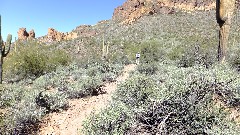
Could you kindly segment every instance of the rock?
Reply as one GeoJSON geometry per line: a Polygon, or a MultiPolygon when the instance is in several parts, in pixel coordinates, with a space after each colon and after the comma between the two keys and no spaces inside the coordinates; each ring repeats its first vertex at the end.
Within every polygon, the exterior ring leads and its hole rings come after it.
{"type": "Polygon", "coordinates": [[[35,38],[35,33],[33,29],[31,31],[27,32],[26,29],[27,28],[19,28],[18,35],[18,39],[21,40],[25,40],[29,38],[35,38]]]}
{"type": "Polygon", "coordinates": [[[76,32],[71,32],[69,33],[67,32],[64,38],[65,40],[69,40],[77,38],[78,36],[76,32]]]}
{"type": "Polygon", "coordinates": [[[49,40],[56,41],[60,41],[64,39],[64,33],[60,32],[59,32],[53,28],[48,28],[48,32],[47,36],[49,40]]]}
{"type": "Polygon", "coordinates": [[[33,29],[30,31],[29,32],[29,38],[35,38],[35,33],[33,29]]]}
{"type": "Polygon", "coordinates": [[[68,40],[73,39],[78,37],[77,33],[76,32],[72,32],[68,33],[68,32],[66,33],[60,32],[56,30],[53,28],[49,28],[48,30],[47,39],[48,37],[48,42],[55,41],[68,40]]]}
{"type": "Polygon", "coordinates": [[[55,41],[56,39],[57,31],[56,30],[52,28],[48,28],[47,38],[52,40],[55,41]]]}
{"type": "Polygon", "coordinates": [[[215,9],[216,3],[215,5],[215,0],[128,0],[121,6],[117,7],[114,11],[112,19],[119,22],[119,21],[125,24],[130,24],[132,23],[143,16],[148,15],[152,15],[157,13],[168,14],[172,14],[176,12],[176,10],[192,11],[197,10],[210,10],[215,9]]]}
{"type": "Polygon", "coordinates": [[[18,39],[21,40],[26,40],[27,39],[29,35],[27,31],[26,32],[26,28],[19,28],[18,35],[18,39]]]}

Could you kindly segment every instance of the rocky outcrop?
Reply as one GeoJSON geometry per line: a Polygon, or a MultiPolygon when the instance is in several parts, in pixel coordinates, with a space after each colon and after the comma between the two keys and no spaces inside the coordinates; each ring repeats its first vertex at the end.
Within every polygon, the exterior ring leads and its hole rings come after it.
{"type": "Polygon", "coordinates": [[[73,39],[78,37],[77,33],[75,32],[71,32],[67,33],[69,32],[66,33],[60,32],[56,30],[53,28],[49,28],[48,31],[48,33],[46,37],[47,37],[47,42],[58,41],[64,40],[68,40],[73,39]]]}
{"type": "Polygon", "coordinates": [[[27,39],[29,35],[27,31],[26,32],[26,28],[19,28],[18,35],[18,39],[21,40],[26,40],[27,39]]]}
{"type": "Polygon", "coordinates": [[[19,28],[19,31],[17,32],[18,34],[18,39],[21,40],[25,40],[29,38],[35,38],[35,33],[33,29],[31,31],[27,32],[26,28],[19,28]]]}
{"type": "Polygon", "coordinates": [[[30,31],[29,32],[29,38],[35,38],[35,33],[33,29],[30,31]]]}
{"type": "Polygon", "coordinates": [[[74,39],[78,37],[78,34],[75,32],[67,32],[64,37],[65,40],[69,40],[74,39]]]}
{"type": "Polygon", "coordinates": [[[63,36],[64,34],[60,32],[59,32],[53,28],[48,28],[47,38],[50,40],[54,41],[58,41],[63,40],[63,36]]]}
{"type": "Polygon", "coordinates": [[[143,16],[148,15],[152,15],[157,13],[168,14],[172,14],[176,12],[178,10],[190,11],[199,10],[210,10],[215,8],[215,0],[127,0],[123,5],[118,7],[114,10],[113,19],[114,20],[123,22],[125,24],[130,24],[143,16]]]}

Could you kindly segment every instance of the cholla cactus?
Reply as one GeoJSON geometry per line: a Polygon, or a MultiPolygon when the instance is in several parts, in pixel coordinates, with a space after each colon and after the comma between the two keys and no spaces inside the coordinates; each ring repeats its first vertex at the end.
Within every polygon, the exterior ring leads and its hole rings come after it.
{"type": "Polygon", "coordinates": [[[2,84],[2,70],[3,72],[2,68],[3,62],[3,58],[7,56],[10,51],[11,44],[12,36],[11,34],[8,34],[6,45],[8,45],[9,46],[7,51],[5,50],[5,46],[3,40],[2,41],[1,28],[1,15],[0,17],[0,84],[2,84]]]}
{"type": "Polygon", "coordinates": [[[217,23],[218,23],[220,28],[219,33],[219,41],[218,54],[218,58],[219,62],[223,63],[225,61],[227,45],[228,43],[229,32],[230,28],[231,20],[233,16],[235,8],[235,0],[216,0],[216,15],[217,23]]]}

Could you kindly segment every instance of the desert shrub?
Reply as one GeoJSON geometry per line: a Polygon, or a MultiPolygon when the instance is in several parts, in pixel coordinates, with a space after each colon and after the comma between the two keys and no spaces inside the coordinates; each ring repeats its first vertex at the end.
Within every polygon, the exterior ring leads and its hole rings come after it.
{"type": "Polygon", "coordinates": [[[65,91],[62,92],[65,92],[67,94],[68,98],[80,98],[88,96],[97,95],[103,93],[102,86],[103,88],[103,83],[100,77],[83,77],[75,83],[67,87],[65,91]]]}
{"type": "Polygon", "coordinates": [[[111,82],[115,81],[116,77],[120,74],[123,67],[123,65],[121,64],[113,64],[106,62],[108,63],[104,62],[99,62],[101,63],[96,62],[96,63],[89,64],[87,68],[87,75],[91,77],[96,76],[101,76],[103,81],[107,81],[111,82]]]}
{"type": "Polygon", "coordinates": [[[115,81],[115,80],[119,74],[120,74],[123,67],[121,64],[116,64],[92,62],[93,63],[86,64],[84,68],[75,63],[67,67],[58,67],[55,72],[49,73],[36,79],[33,84],[35,88],[44,88],[45,90],[54,89],[58,91],[60,91],[66,94],[68,98],[79,98],[92,95],[97,95],[103,93],[102,88],[104,81],[115,81]]]}
{"type": "Polygon", "coordinates": [[[171,60],[175,61],[180,60],[181,57],[184,52],[185,48],[182,44],[181,46],[173,47],[172,46],[172,50],[168,52],[170,53],[167,54],[167,57],[171,60]]]}
{"type": "Polygon", "coordinates": [[[28,89],[24,87],[18,86],[17,85],[9,88],[9,92],[8,90],[7,92],[2,94],[1,98],[7,97],[11,99],[11,104],[5,108],[7,112],[4,117],[3,126],[1,127],[2,129],[2,133],[5,134],[29,134],[34,131],[35,128],[37,128],[37,124],[40,120],[46,113],[46,109],[38,107],[34,99],[39,91],[34,89],[28,89]],[[10,98],[9,95],[13,95],[10,98]],[[15,93],[20,93],[18,94],[15,93]]]}
{"type": "Polygon", "coordinates": [[[202,65],[208,68],[216,62],[217,54],[214,50],[217,50],[210,46],[207,47],[201,46],[197,43],[194,47],[187,47],[187,49],[185,49],[185,51],[182,55],[178,63],[179,66],[182,67],[190,67],[196,65],[202,65]]]}
{"type": "Polygon", "coordinates": [[[116,102],[116,103],[110,105],[108,109],[104,110],[101,112],[99,114],[90,116],[88,120],[84,122],[83,126],[84,128],[82,132],[87,135],[98,134],[107,135],[120,134],[124,134],[127,129],[132,122],[131,120],[132,114],[133,116],[132,112],[128,111],[130,109],[120,102],[116,102]]]}
{"type": "Polygon", "coordinates": [[[5,110],[7,112],[3,115],[4,117],[0,125],[1,129],[2,130],[0,130],[2,134],[36,134],[35,131],[37,131],[38,126],[38,122],[40,121],[43,116],[52,111],[60,111],[66,107],[67,105],[66,98],[62,95],[57,93],[53,94],[50,94],[46,92],[44,93],[40,93],[44,89],[35,89],[34,87],[30,87],[28,88],[17,83],[18,84],[14,84],[2,85],[1,97],[0,98],[1,108],[5,110]]]}
{"type": "MultiPolygon", "coordinates": [[[[220,113],[221,108],[214,107],[213,95],[215,94],[219,95],[219,92],[221,92],[220,96],[224,97],[229,95],[231,98],[226,98],[230,101],[233,98],[235,98],[235,95],[228,94],[233,92],[229,88],[227,83],[219,82],[210,82],[204,78],[194,78],[187,87],[187,91],[176,95],[168,99],[162,101],[158,103],[152,103],[146,110],[145,108],[143,112],[136,115],[138,122],[129,130],[129,134],[135,134],[140,132],[142,134],[207,134],[208,130],[212,129],[214,125],[220,124],[219,121],[224,121],[225,115],[220,113]]],[[[236,102],[240,103],[240,101],[236,102]]]]}
{"type": "Polygon", "coordinates": [[[116,51],[116,52],[111,55],[109,59],[109,61],[115,64],[120,64],[127,65],[133,63],[131,61],[127,56],[116,51]]]}
{"type": "Polygon", "coordinates": [[[38,107],[37,106],[34,102],[28,101],[21,101],[17,106],[17,104],[12,107],[9,111],[8,113],[10,113],[5,117],[4,124],[5,122],[4,128],[4,132],[2,133],[9,134],[32,134],[36,131],[38,124],[36,123],[39,123],[41,118],[46,114],[46,112],[45,110],[38,107]],[[20,104],[22,105],[19,105],[20,104]]]}
{"type": "Polygon", "coordinates": [[[140,52],[141,54],[141,63],[148,63],[160,61],[158,60],[161,58],[161,54],[158,54],[161,52],[158,52],[157,48],[151,47],[153,46],[150,46],[142,48],[140,52]]]}
{"type": "Polygon", "coordinates": [[[29,77],[38,77],[46,73],[53,71],[59,66],[65,66],[69,64],[71,60],[68,56],[66,52],[62,50],[53,49],[53,47],[30,42],[31,43],[27,43],[20,46],[17,52],[14,52],[5,60],[4,67],[7,70],[4,70],[8,78],[12,77],[13,79],[11,80],[18,80],[29,77]]]}
{"type": "Polygon", "coordinates": [[[6,85],[2,85],[1,87],[0,85],[0,108],[6,108],[12,106],[21,100],[21,97],[24,96],[25,92],[22,92],[25,90],[21,87],[18,86],[20,85],[9,85],[11,86],[6,85]]]}
{"type": "Polygon", "coordinates": [[[36,104],[41,107],[46,109],[47,113],[54,112],[59,112],[59,111],[67,109],[68,105],[66,95],[63,94],[65,93],[53,92],[43,91],[38,94],[38,95],[35,99],[36,104]]]}
{"type": "Polygon", "coordinates": [[[129,42],[124,43],[123,48],[124,53],[130,61],[135,61],[135,55],[138,51],[141,55],[140,60],[140,63],[148,63],[162,61],[164,58],[165,60],[166,50],[166,46],[162,43],[164,43],[164,41],[155,39],[149,39],[145,41],[139,43],[129,42]]]}
{"type": "Polygon", "coordinates": [[[155,63],[152,63],[148,64],[142,64],[138,65],[137,70],[139,72],[142,74],[148,75],[152,75],[156,73],[158,69],[158,65],[155,63]]]}
{"type": "Polygon", "coordinates": [[[230,47],[228,52],[229,54],[227,58],[227,63],[228,61],[231,66],[239,71],[240,71],[240,56],[239,55],[240,51],[238,47],[237,46],[234,46],[230,47]]]}
{"type": "Polygon", "coordinates": [[[125,104],[128,106],[138,107],[139,106],[146,104],[153,98],[156,91],[157,91],[155,88],[155,84],[153,80],[149,77],[142,75],[137,75],[135,76],[134,76],[125,82],[120,85],[117,90],[113,97],[114,100],[123,102],[125,104]]]}
{"type": "MultiPolygon", "coordinates": [[[[122,124],[113,123],[120,117],[110,117],[114,115],[91,116],[89,119],[95,124],[94,126],[89,123],[85,126],[85,130],[89,133],[93,134],[101,130],[104,133],[109,134],[111,130],[108,128],[102,128],[103,123],[110,123],[105,127],[114,127],[114,129],[123,129],[126,131],[119,134],[206,134],[216,132],[216,128],[219,133],[223,133],[225,129],[221,125],[226,122],[225,127],[235,129],[232,131],[237,131],[237,126],[229,120],[225,118],[229,116],[222,106],[218,107],[215,100],[216,94],[220,101],[224,103],[226,106],[239,108],[239,102],[240,104],[238,87],[240,80],[238,79],[238,74],[227,65],[217,65],[208,69],[203,66],[195,66],[187,68],[181,68],[171,65],[163,64],[159,64],[160,67],[156,74],[152,75],[151,78],[147,77],[136,72],[133,73],[131,78],[125,82],[119,85],[118,89],[114,95],[112,104],[119,103],[117,104],[122,104],[129,109],[122,109],[121,113],[126,114],[130,114],[130,121],[127,116],[125,120],[122,124]],[[105,122],[110,118],[116,118],[110,120],[113,122],[105,122]],[[131,123],[126,126],[124,122],[128,122],[131,123]]],[[[112,110],[107,108],[103,113],[112,110]]]]}

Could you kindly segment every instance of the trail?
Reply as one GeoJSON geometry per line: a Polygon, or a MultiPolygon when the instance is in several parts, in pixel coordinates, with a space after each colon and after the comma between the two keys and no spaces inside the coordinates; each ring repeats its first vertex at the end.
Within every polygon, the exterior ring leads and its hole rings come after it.
{"type": "Polygon", "coordinates": [[[67,110],[60,113],[52,113],[43,119],[44,122],[42,124],[39,133],[41,135],[79,135],[82,128],[83,121],[92,113],[97,113],[102,109],[106,107],[111,100],[111,96],[114,91],[116,90],[118,83],[120,83],[124,81],[128,78],[129,74],[129,72],[135,69],[136,65],[132,64],[131,64],[124,67],[122,75],[118,77],[116,82],[108,83],[105,84],[104,91],[106,91],[106,94],[103,94],[86,98],[77,99],[73,100],[69,100],[69,102],[70,108],[67,110]]]}

